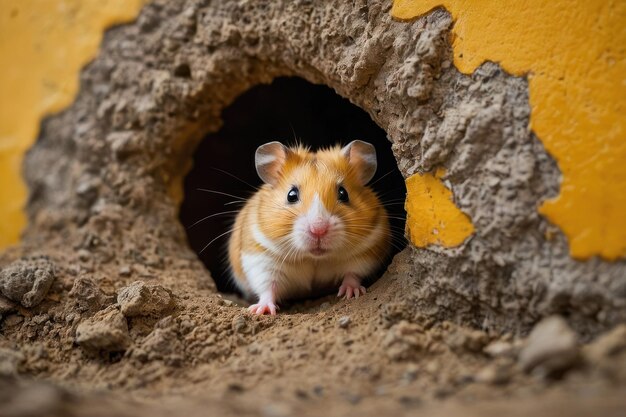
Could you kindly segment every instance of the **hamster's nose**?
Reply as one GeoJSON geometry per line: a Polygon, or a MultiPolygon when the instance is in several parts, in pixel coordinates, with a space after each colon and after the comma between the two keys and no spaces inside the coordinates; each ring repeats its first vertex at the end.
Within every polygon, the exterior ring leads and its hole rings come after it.
{"type": "Polygon", "coordinates": [[[329,222],[326,220],[320,219],[316,219],[314,222],[310,223],[309,230],[312,235],[317,238],[320,238],[327,234],[327,233],[329,229],[329,222]]]}

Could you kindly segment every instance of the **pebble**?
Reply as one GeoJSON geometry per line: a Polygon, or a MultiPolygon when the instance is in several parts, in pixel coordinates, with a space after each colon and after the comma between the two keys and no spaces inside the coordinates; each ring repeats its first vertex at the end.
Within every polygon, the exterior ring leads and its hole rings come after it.
{"type": "Polygon", "coordinates": [[[512,356],[515,350],[513,345],[507,341],[497,340],[484,347],[483,352],[488,355],[495,358],[507,356],[512,356]]]}
{"type": "Polygon", "coordinates": [[[142,316],[158,316],[165,311],[171,308],[173,304],[173,299],[169,290],[159,285],[150,285],[146,284],[142,281],[136,281],[128,286],[121,289],[118,294],[117,300],[123,315],[127,317],[142,316]]]}
{"type": "Polygon", "coordinates": [[[88,250],[84,249],[80,249],[78,252],[78,257],[80,261],[84,262],[88,261],[91,257],[91,253],[88,250]]]}
{"type": "Polygon", "coordinates": [[[9,299],[19,303],[25,307],[30,308],[39,304],[46,296],[55,278],[55,266],[51,261],[44,257],[39,258],[25,259],[14,262],[0,271],[0,293],[9,299]]]}
{"type": "Polygon", "coordinates": [[[118,274],[122,277],[128,277],[131,275],[132,271],[130,266],[126,265],[125,266],[121,266],[118,271],[118,274]]]}
{"type": "Polygon", "coordinates": [[[478,382],[494,385],[498,385],[505,384],[509,382],[511,378],[511,364],[491,363],[480,370],[475,376],[475,380],[478,382]]]}
{"type": "Polygon", "coordinates": [[[245,316],[241,315],[235,317],[232,321],[232,329],[236,332],[234,333],[239,333],[246,334],[251,332],[252,330],[250,325],[249,327],[248,321],[245,316]]]}
{"type": "Polygon", "coordinates": [[[48,314],[42,314],[40,315],[34,316],[32,320],[36,323],[38,324],[42,324],[48,321],[50,317],[48,314]]]}
{"type": "Polygon", "coordinates": [[[76,308],[80,312],[89,312],[94,313],[102,308],[106,301],[106,297],[97,284],[92,279],[84,277],[80,277],[75,279],[71,289],[68,295],[74,300],[76,308]]]}
{"type": "Polygon", "coordinates": [[[564,371],[573,366],[577,361],[579,356],[579,352],[577,344],[577,334],[572,331],[564,319],[559,316],[551,316],[540,321],[533,329],[519,355],[519,363],[523,370],[527,372],[536,372],[543,376],[547,376],[564,371]]]}
{"type": "Polygon", "coordinates": [[[346,328],[350,325],[351,321],[351,320],[350,316],[343,316],[338,319],[338,324],[340,328],[346,328]]]}
{"type": "Polygon", "coordinates": [[[115,306],[111,306],[106,309],[100,311],[90,318],[82,322],[77,326],[76,333],[76,342],[82,347],[90,350],[101,351],[108,351],[113,352],[126,350],[129,346],[131,342],[127,323],[125,318],[115,306]]]}
{"type": "Polygon", "coordinates": [[[590,361],[594,362],[614,356],[626,350],[626,324],[621,324],[601,336],[587,347],[585,354],[590,361]]]}

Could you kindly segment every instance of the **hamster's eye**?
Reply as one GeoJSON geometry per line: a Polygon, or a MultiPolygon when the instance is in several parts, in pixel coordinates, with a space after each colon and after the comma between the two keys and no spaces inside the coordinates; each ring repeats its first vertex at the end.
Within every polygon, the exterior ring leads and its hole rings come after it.
{"type": "Polygon", "coordinates": [[[347,203],[349,202],[349,196],[347,190],[342,186],[341,185],[338,189],[338,199],[340,202],[347,203]]]}
{"type": "Polygon", "coordinates": [[[299,201],[299,192],[298,188],[294,186],[289,191],[287,195],[287,201],[290,203],[295,203],[299,201]]]}

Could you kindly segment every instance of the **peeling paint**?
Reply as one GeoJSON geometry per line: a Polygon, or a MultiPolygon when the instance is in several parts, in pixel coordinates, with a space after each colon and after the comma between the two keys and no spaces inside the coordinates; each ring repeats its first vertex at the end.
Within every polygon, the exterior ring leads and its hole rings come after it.
{"type": "Polygon", "coordinates": [[[418,247],[424,248],[434,244],[446,247],[455,247],[461,244],[474,233],[474,227],[469,217],[456,206],[452,199],[452,192],[442,183],[441,179],[445,172],[441,167],[436,173],[415,174],[406,180],[407,190],[407,200],[405,206],[407,213],[407,227],[411,241],[418,247]]]}
{"type": "Polygon", "coordinates": [[[509,73],[528,76],[531,112],[531,127],[557,162],[563,175],[559,196],[541,205],[539,211],[560,228],[568,238],[571,256],[584,260],[596,254],[611,260],[626,256],[626,47],[626,1],[534,1],[418,0],[394,0],[392,15],[400,19],[413,19],[443,5],[455,19],[453,45],[455,66],[463,73],[470,73],[487,60],[497,62],[509,73]]]}
{"type": "Polygon", "coordinates": [[[136,17],[144,0],[114,0],[85,2],[81,0],[0,0],[0,63],[0,145],[0,220],[0,249],[17,242],[27,220],[22,208],[26,205],[27,191],[21,175],[23,155],[36,139],[41,119],[47,115],[61,110],[72,102],[78,89],[79,71],[96,53],[104,28],[131,20],[136,17]]]}

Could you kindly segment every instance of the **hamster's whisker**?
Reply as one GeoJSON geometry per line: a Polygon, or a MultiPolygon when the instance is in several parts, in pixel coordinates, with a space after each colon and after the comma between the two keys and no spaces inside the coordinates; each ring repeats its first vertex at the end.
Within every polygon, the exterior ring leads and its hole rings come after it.
{"type": "MultiPolygon", "coordinates": [[[[390,238],[390,244],[395,248],[399,250],[403,249],[405,245],[405,243],[403,239],[399,239],[391,233],[387,233],[386,236],[390,238]]],[[[345,235],[357,238],[362,238],[363,236],[362,235],[347,231],[345,231],[345,235]]]]}
{"type": "Polygon", "coordinates": [[[239,196],[223,192],[220,191],[203,188],[197,188],[198,191],[201,191],[230,197],[238,199],[240,201],[246,201],[244,197],[239,196]]]}
{"type": "Polygon", "coordinates": [[[237,213],[239,212],[238,210],[234,210],[232,211],[226,211],[218,213],[212,214],[201,219],[197,221],[191,225],[187,228],[188,230],[192,228],[198,224],[210,218],[215,217],[220,215],[237,213]]]}
{"type": "MultiPolygon", "coordinates": [[[[391,216],[387,216],[388,219],[400,220],[404,221],[407,220],[403,217],[391,216]]],[[[370,218],[368,217],[352,217],[351,220],[358,221],[364,220],[368,220],[370,218]]],[[[372,229],[376,227],[377,226],[372,226],[371,225],[372,229]]],[[[389,225],[392,226],[394,225],[389,225]]]]}
{"type": "Polygon", "coordinates": [[[219,235],[213,239],[199,251],[199,254],[203,254],[201,253],[206,249],[214,242],[220,238],[228,234],[233,232],[235,230],[234,228],[229,230],[219,235]]]}
{"type": "Polygon", "coordinates": [[[258,191],[260,187],[257,187],[240,178],[233,174],[225,170],[215,167],[208,167],[210,168],[217,171],[225,174],[241,182],[246,185],[247,185],[253,189],[258,191]]]}
{"type": "Polygon", "coordinates": [[[233,200],[235,201],[228,202],[223,205],[225,206],[235,204],[244,204],[248,201],[244,200],[233,200]]]}
{"type": "Polygon", "coordinates": [[[382,176],[375,181],[371,183],[368,184],[368,187],[372,187],[372,186],[386,177],[395,171],[395,169],[392,169],[382,176]]]}

